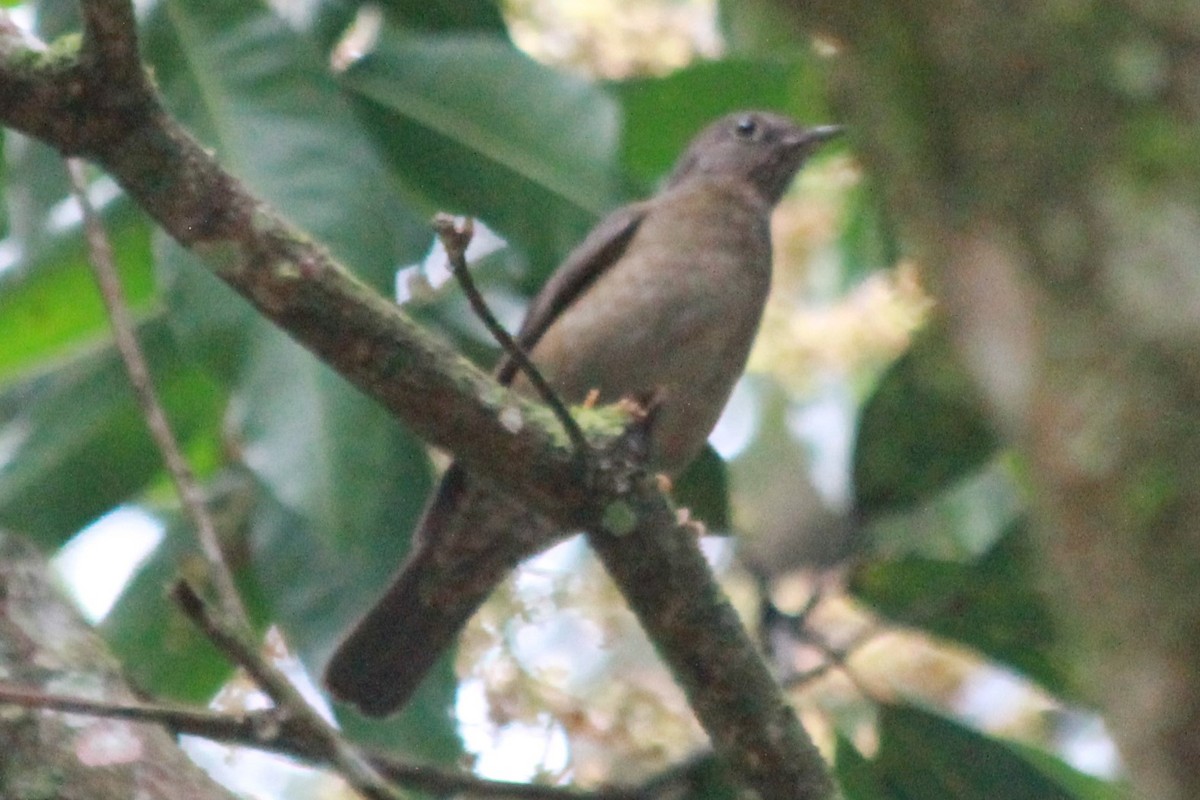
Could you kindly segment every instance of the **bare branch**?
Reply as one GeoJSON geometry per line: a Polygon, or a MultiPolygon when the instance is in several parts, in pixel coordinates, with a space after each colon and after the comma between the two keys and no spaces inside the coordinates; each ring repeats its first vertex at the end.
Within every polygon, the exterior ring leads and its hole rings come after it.
{"type": "Polygon", "coordinates": [[[588,532],[589,542],[684,691],[693,710],[713,741],[714,749],[764,798],[793,798],[815,800],[833,796],[833,786],[822,757],[802,727],[704,559],[690,525],[674,525],[674,513],[658,492],[647,486],[636,492],[638,524],[626,535],[618,536],[602,531],[588,532]]]}
{"type": "Polygon", "coordinates": [[[215,524],[205,505],[205,497],[179,445],[155,390],[147,362],[136,337],[134,324],[118,275],[112,248],[102,223],[87,195],[87,182],[84,162],[68,158],[66,163],[72,187],[82,213],[90,261],[113,331],[116,344],[148,428],[159,450],[183,507],[193,526],[202,551],[209,564],[209,575],[225,614],[249,631],[249,618],[234,583],[232,573],[225,561],[215,524]]]}
{"type": "Polygon", "coordinates": [[[103,72],[109,80],[141,90],[144,79],[143,71],[138,52],[137,28],[133,3],[128,0],[82,0],[81,7],[84,23],[83,58],[91,67],[103,72]]]}
{"type": "MultiPolygon", "coordinates": [[[[307,728],[271,711],[267,720],[262,713],[232,714],[159,703],[123,702],[64,696],[0,683],[0,704],[162,725],[174,733],[204,737],[212,741],[270,751],[318,764],[328,764],[328,755],[308,734],[307,728]]],[[[485,779],[458,771],[397,758],[379,753],[365,753],[366,759],[380,774],[405,787],[437,795],[458,795],[521,800],[646,800],[670,794],[690,781],[692,773],[713,757],[708,753],[667,769],[641,784],[629,786],[607,786],[592,791],[485,779]]]]}
{"type": "Polygon", "coordinates": [[[434,219],[435,229],[446,251],[451,270],[461,285],[473,310],[491,334],[530,382],[541,398],[556,416],[570,439],[581,462],[591,450],[589,442],[561,398],[549,384],[523,348],[504,328],[495,317],[475,284],[466,261],[465,252],[473,234],[473,222],[468,218],[460,226],[451,215],[439,214],[434,219]]]}
{"type": "Polygon", "coordinates": [[[186,581],[179,581],[173,589],[171,594],[183,611],[212,642],[235,663],[244,669],[252,679],[272,700],[276,711],[295,724],[322,751],[322,759],[333,765],[355,790],[370,800],[401,800],[401,796],[366,758],[312,708],[282,672],[270,664],[252,645],[242,638],[242,633],[212,613],[203,600],[186,581]]]}

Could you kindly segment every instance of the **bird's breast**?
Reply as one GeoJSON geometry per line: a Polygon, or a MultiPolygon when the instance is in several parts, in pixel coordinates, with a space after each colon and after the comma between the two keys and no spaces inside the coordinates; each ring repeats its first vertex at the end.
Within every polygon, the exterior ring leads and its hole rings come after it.
{"type": "Polygon", "coordinates": [[[655,200],[624,254],[553,322],[533,351],[533,357],[566,400],[579,403],[594,388],[606,403],[631,395],[657,394],[662,400],[652,436],[658,469],[679,470],[701,449],[745,364],[770,284],[769,210],[732,188],[707,184],[681,186],[655,200]]]}

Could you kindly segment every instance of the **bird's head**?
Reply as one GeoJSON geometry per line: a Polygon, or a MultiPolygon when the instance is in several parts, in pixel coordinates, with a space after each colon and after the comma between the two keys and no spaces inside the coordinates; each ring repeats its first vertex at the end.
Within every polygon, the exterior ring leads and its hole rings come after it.
{"type": "Polygon", "coordinates": [[[840,134],[843,129],[839,126],[801,127],[785,116],[764,111],[744,111],[727,115],[710,124],[691,143],[676,165],[666,185],[671,187],[698,176],[724,176],[746,178],[772,205],[778,202],[795,174],[810,154],[822,143],[840,134]]]}

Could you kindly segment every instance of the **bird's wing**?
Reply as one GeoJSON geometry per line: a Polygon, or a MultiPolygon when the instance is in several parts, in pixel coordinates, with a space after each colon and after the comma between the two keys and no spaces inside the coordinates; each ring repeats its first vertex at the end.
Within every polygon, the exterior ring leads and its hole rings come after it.
{"type": "MultiPolygon", "coordinates": [[[[603,272],[620,258],[646,214],[650,202],[642,201],[621,207],[602,220],[567,257],[533,300],[516,338],[519,345],[528,353],[533,348],[557,317],[595,281],[603,272]]],[[[517,366],[510,356],[506,356],[500,361],[496,374],[499,382],[507,385],[515,377],[517,366]]]]}

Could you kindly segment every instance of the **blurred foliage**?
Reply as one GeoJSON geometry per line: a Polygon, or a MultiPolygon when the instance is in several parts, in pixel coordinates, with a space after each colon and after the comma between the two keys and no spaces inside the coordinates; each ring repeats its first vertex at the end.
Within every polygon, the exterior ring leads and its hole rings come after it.
{"type": "Polygon", "coordinates": [[[943,329],[933,325],[922,332],[908,351],[886,371],[863,409],[859,423],[853,468],[854,491],[860,513],[869,516],[887,511],[904,510],[924,501],[982,465],[995,452],[998,443],[980,404],[978,393],[953,357],[943,329]]]}
{"type": "MultiPolygon", "coordinates": [[[[605,83],[540,63],[512,45],[501,11],[520,29],[531,3],[383,1],[375,45],[342,73],[328,66],[339,35],[366,4],[351,0],[313,2],[310,15],[285,20],[263,2],[239,0],[158,0],[143,19],[143,50],[169,107],[230,170],[382,292],[391,293],[395,269],[421,259],[432,241],[425,219],[442,209],[478,216],[507,240],[507,250],[482,273],[491,296],[522,302],[599,216],[617,204],[651,191],[689,137],[711,117],[738,107],[764,107],[816,122],[833,119],[821,90],[823,63],[815,48],[779,35],[764,3],[721,5],[732,53],[657,76],[665,67],[629,77],[604,69],[605,83]]],[[[152,370],[176,431],[208,487],[256,620],[281,629],[289,646],[312,670],[401,559],[435,473],[423,443],[278,331],[162,234],[102,176],[94,183],[152,370]]],[[[192,547],[174,506],[165,500],[163,473],[126,384],[88,273],[80,224],[67,212],[63,166],[51,151],[5,131],[0,296],[0,520],[53,551],[93,520],[122,504],[141,504],[162,518],[167,534],[127,588],[102,627],[133,679],[157,696],[203,702],[229,677],[229,668],[163,603],[163,586],[191,568],[192,547]]],[[[1032,579],[1023,526],[994,531],[1002,502],[979,487],[999,448],[973,392],[934,328],[879,377],[854,375],[857,437],[852,456],[855,512],[838,523],[921,530],[932,507],[961,509],[940,518],[965,531],[955,556],[876,546],[856,573],[852,589],[885,618],[957,642],[1060,692],[1071,674],[1032,579]]],[[[879,713],[877,752],[868,758],[841,740],[836,764],[849,798],[1106,797],[1092,782],[1072,780],[1050,754],[1036,757],[960,724],[909,708],[884,706],[879,713]]],[[[352,735],[450,763],[462,755],[453,710],[460,684],[447,660],[403,717],[380,724],[339,716],[352,735]]],[[[871,186],[859,183],[846,197],[832,259],[838,288],[849,289],[894,266],[904,251],[871,186]]],[[[679,482],[677,500],[716,530],[737,526],[724,462],[711,450],[679,482]]],[[[436,301],[411,308],[424,322],[485,361],[490,358],[451,282],[436,301]]],[[[787,405],[746,440],[790,454],[769,483],[774,496],[803,481],[787,405]]],[[[47,39],[76,26],[75,2],[45,0],[37,5],[38,32],[47,39]]],[[[697,796],[721,797],[728,788],[714,778],[697,796]]],[[[754,480],[772,465],[755,461],[754,480]]],[[[796,496],[816,496],[806,482],[796,496]]]]}
{"type": "Polygon", "coordinates": [[[1110,800],[1123,796],[1117,788],[1077,772],[1042,754],[981,734],[961,724],[913,706],[885,705],[880,711],[878,755],[868,761],[844,740],[839,740],[836,758],[836,772],[849,800],[906,800],[910,798],[954,798],[958,800],[1110,800]]]}
{"type": "Polygon", "coordinates": [[[1056,636],[1050,612],[1033,583],[1034,556],[1023,519],[1009,526],[1000,539],[978,558],[965,562],[911,555],[859,565],[852,578],[851,590],[887,619],[968,645],[986,656],[1021,671],[1053,691],[1065,693],[1069,686],[1064,653],[1054,651],[1056,636]]]}

